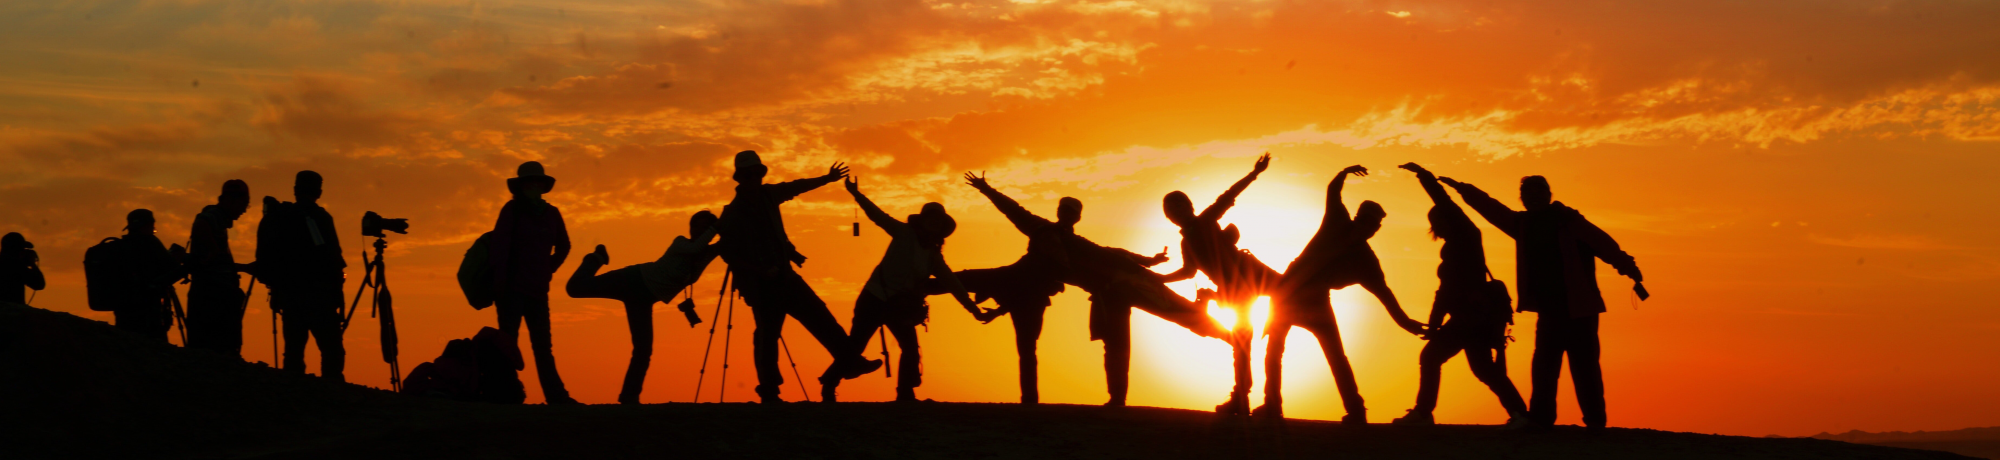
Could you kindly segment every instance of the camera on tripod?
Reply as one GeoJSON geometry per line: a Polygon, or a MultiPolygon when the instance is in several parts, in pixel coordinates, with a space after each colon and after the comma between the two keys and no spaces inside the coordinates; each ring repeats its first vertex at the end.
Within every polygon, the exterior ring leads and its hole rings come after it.
{"type": "Polygon", "coordinates": [[[385,218],[372,211],[367,211],[362,218],[362,235],[380,238],[386,237],[384,231],[394,232],[400,234],[406,234],[409,227],[408,219],[402,218],[391,219],[385,218]]]}

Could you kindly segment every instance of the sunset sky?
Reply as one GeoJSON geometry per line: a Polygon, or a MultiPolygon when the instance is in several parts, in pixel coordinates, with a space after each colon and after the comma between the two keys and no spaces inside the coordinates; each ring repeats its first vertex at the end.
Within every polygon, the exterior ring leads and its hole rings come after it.
{"type": "MultiPolygon", "coordinates": [[[[352,267],[368,241],[356,232],[363,211],[411,219],[412,233],[388,238],[405,371],[495,320],[466,306],[452,276],[467,246],[493,224],[516,164],[540,160],[559,181],[549,200],[563,210],[576,248],[557,283],[595,243],[609,245],[613,267],[656,259],[694,211],[719,210],[731,195],[729,155],[757,149],[780,180],[821,175],[833,161],[849,161],[864,190],[896,216],[938,200],[961,222],[945,253],[956,269],[1011,263],[1027,241],[957,175],[974,170],[1045,217],[1065,195],[1087,203],[1079,234],[1148,255],[1179,241],[1160,209],[1161,195],[1180,189],[1204,206],[1268,151],[1275,161],[1224,221],[1243,227],[1245,249],[1282,268],[1317,225],[1325,184],[1340,167],[1361,163],[1375,173],[1347,184],[1349,206],[1375,199],[1390,215],[1373,243],[1399,299],[1420,319],[1431,305],[1439,243],[1426,235],[1428,199],[1400,163],[1414,161],[1517,205],[1517,179],[1535,173],[1637,257],[1654,298],[1640,304],[1608,266],[1598,270],[1610,311],[1602,320],[1611,425],[1741,435],[1949,429],[2000,424],[2000,147],[2000,3],[1963,1],[1089,1],[765,0],[671,1],[74,0],[0,3],[0,233],[17,230],[38,246],[51,282],[33,305],[110,322],[84,305],[83,249],[120,231],[127,210],[152,208],[164,242],[185,242],[191,219],[229,178],[289,202],[292,174],[316,169],[352,267]]],[[[784,206],[792,238],[810,259],[800,270],[843,323],[888,239],[872,225],[849,237],[856,205],[834,184],[784,206]]],[[[924,339],[925,397],[953,401],[1016,401],[1010,322],[982,325],[940,296],[924,339]]],[[[1227,396],[1227,347],[1138,313],[1132,404],[1207,409],[1227,396]]],[[[1331,294],[1374,421],[1399,417],[1415,398],[1419,340],[1394,327],[1378,303],[1353,289],[1331,294]]],[[[630,349],[622,307],[613,301],[570,299],[554,294],[555,354],[569,389],[584,403],[613,403],[630,349]]],[[[1043,401],[1094,405],[1105,400],[1099,343],[1087,341],[1085,293],[1073,289],[1057,298],[1041,341],[1043,401]]],[[[657,349],[644,402],[690,402],[710,325],[689,329],[669,305],[659,304],[657,349]]],[[[1287,413],[1332,420],[1342,413],[1316,342],[1304,332],[1289,341],[1287,413]]],[[[1447,365],[1438,422],[1500,424],[1507,415],[1458,359],[1447,365]]],[[[349,381],[387,388],[373,320],[358,320],[347,335],[349,381]]],[[[740,306],[726,397],[752,398],[748,309],[740,306]]],[[[261,285],[245,319],[245,358],[270,361],[269,313],[261,285]]],[[[1509,372],[1526,392],[1534,314],[1520,314],[1509,372]]],[[[1492,272],[1513,283],[1513,242],[1481,221],[1492,272]]],[[[802,375],[814,376],[829,359],[794,322],[788,332],[802,375]]],[[[841,386],[843,400],[890,400],[895,384],[877,374],[841,386]]],[[[711,315],[724,266],[718,262],[696,288],[703,317],[711,315]]],[[[259,206],[232,230],[238,259],[250,259],[259,206]]],[[[1565,376],[1561,423],[1580,423],[1565,376]]],[[[712,362],[703,400],[715,401],[720,366],[712,362]]],[[[539,403],[532,365],[522,378],[539,403]]],[[[362,273],[350,267],[350,296],[362,273]]]]}

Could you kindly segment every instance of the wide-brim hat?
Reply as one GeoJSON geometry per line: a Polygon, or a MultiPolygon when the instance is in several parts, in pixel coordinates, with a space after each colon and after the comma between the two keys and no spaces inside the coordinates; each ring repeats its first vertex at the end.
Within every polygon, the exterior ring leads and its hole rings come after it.
{"type": "Polygon", "coordinates": [[[510,191],[518,191],[525,187],[533,187],[538,188],[544,193],[551,191],[556,182],[555,178],[546,174],[543,166],[538,161],[529,161],[520,165],[517,169],[517,177],[507,179],[507,184],[510,191]]]}
{"type": "Polygon", "coordinates": [[[760,179],[770,171],[762,162],[758,152],[747,150],[736,154],[733,159],[734,172],[731,176],[740,182],[755,179],[760,179]]]}
{"type": "Polygon", "coordinates": [[[24,236],[17,232],[11,232],[0,237],[0,249],[12,248],[27,249],[31,249],[35,246],[26,240],[24,236]]]}
{"type": "Polygon", "coordinates": [[[924,204],[917,216],[921,221],[919,224],[930,228],[937,233],[940,238],[948,237],[954,233],[957,225],[955,219],[949,215],[941,204],[934,202],[924,204]]]}

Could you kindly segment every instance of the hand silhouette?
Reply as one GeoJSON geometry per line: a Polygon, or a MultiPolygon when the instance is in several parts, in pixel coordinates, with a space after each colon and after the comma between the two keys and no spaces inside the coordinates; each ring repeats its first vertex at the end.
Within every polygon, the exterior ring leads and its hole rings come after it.
{"type": "Polygon", "coordinates": [[[1271,158],[1270,154],[1266,152],[1257,160],[1253,168],[1253,174],[1260,174],[1268,169],[1271,158]]]}
{"type": "Polygon", "coordinates": [[[1441,182],[1454,188],[1459,187],[1466,185],[1456,180],[1449,177],[1442,177],[1442,176],[1437,179],[1441,182]]]}
{"type": "Polygon", "coordinates": [[[1430,172],[1414,162],[1410,162],[1399,166],[1399,168],[1407,170],[1416,173],[1421,177],[1431,175],[1431,172],[1430,172]]]}
{"type": "Polygon", "coordinates": [[[1163,247],[1163,250],[1152,257],[1149,261],[1152,264],[1156,265],[1171,260],[1169,256],[1169,247],[1163,247]]]}
{"type": "Polygon", "coordinates": [[[1001,311],[997,309],[988,309],[980,308],[974,314],[975,319],[978,320],[983,324],[988,324],[999,317],[1001,315],[1001,311]]]}
{"type": "Polygon", "coordinates": [[[1344,169],[1339,173],[1343,175],[1350,174],[1366,177],[1369,173],[1368,169],[1360,165],[1354,165],[1344,169]]]}
{"type": "Polygon", "coordinates": [[[858,195],[861,193],[858,188],[858,178],[850,175],[846,177],[843,181],[845,189],[852,194],[858,195]]]}
{"type": "Polygon", "coordinates": [[[829,169],[828,174],[824,177],[847,177],[850,169],[842,162],[835,162],[829,169]]]}
{"type": "Polygon", "coordinates": [[[984,172],[976,176],[972,172],[967,172],[963,174],[967,184],[979,190],[990,190],[991,188],[984,176],[984,172]]]}

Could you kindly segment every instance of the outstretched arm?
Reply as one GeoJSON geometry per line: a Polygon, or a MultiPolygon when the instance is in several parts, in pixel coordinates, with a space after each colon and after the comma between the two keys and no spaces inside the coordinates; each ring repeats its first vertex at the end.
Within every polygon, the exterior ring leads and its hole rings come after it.
{"type": "Polygon", "coordinates": [[[1637,282],[1643,282],[1643,276],[1636,264],[1635,258],[1622,250],[1618,244],[1611,236],[1579,214],[1571,224],[1571,230],[1583,244],[1589,247],[1594,255],[1614,267],[1619,274],[1626,276],[1637,282]]]}
{"type": "Polygon", "coordinates": [[[1440,183],[1436,175],[1413,162],[1398,166],[1415,173],[1421,185],[1436,206],[1456,206],[1455,202],[1449,196],[1440,183]]]}
{"type": "Polygon", "coordinates": [[[1322,227],[1329,221],[1338,221],[1343,222],[1351,220],[1350,214],[1344,204],[1342,194],[1346,178],[1350,175],[1365,176],[1369,174],[1368,170],[1359,164],[1344,169],[1328,184],[1326,204],[1322,227]]]}
{"type": "Polygon", "coordinates": [[[849,171],[843,162],[837,162],[829,168],[828,174],[818,177],[799,179],[786,182],[768,185],[771,195],[779,202],[790,200],[797,196],[846,177],[849,171]]]}
{"type": "Polygon", "coordinates": [[[977,307],[978,302],[972,299],[964,286],[946,262],[941,253],[932,251],[930,265],[932,274],[944,284],[948,291],[975,319],[979,319],[983,322],[991,321],[991,317],[977,307]]]}
{"type": "Polygon", "coordinates": [[[1200,214],[1201,218],[1205,220],[1219,220],[1235,203],[1237,197],[1269,167],[1270,155],[1266,153],[1258,159],[1253,167],[1253,171],[1235,183],[1200,214]]]}
{"type": "Polygon", "coordinates": [[[1191,249],[1185,240],[1182,243],[1182,257],[1183,265],[1175,271],[1170,273],[1159,275],[1159,279],[1163,282],[1176,282],[1190,279],[1195,275],[1199,268],[1194,264],[1191,249]]]}
{"type": "Polygon", "coordinates": [[[891,235],[900,235],[906,233],[908,225],[887,214],[861,192],[858,188],[858,180],[850,176],[844,182],[844,186],[871,221],[891,235]]]}
{"type": "Polygon", "coordinates": [[[1016,201],[993,188],[983,176],[976,176],[968,172],[963,175],[968,184],[976,189],[988,198],[1002,214],[1006,216],[1017,228],[1022,234],[1032,236],[1035,230],[1054,224],[1049,220],[1036,215],[1026,209],[1016,201]]]}
{"type": "Polygon", "coordinates": [[[1472,208],[1494,226],[1510,236],[1519,239],[1520,233],[1519,212],[1512,210],[1480,189],[1468,183],[1459,182],[1448,177],[1441,177],[1440,181],[1458,191],[1466,204],[1472,208]]]}

